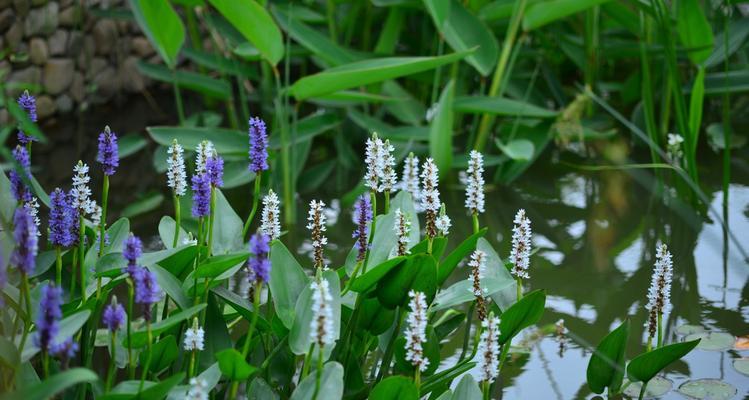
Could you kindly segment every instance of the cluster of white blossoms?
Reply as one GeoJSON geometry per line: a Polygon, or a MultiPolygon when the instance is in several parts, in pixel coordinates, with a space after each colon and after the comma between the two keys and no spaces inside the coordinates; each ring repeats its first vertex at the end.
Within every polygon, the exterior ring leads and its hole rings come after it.
{"type": "Polygon", "coordinates": [[[675,160],[679,160],[683,155],[683,151],[682,147],[683,145],[684,139],[681,135],[677,134],[669,133],[667,136],[668,140],[667,145],[667,150],[670,156],[675,160]]]}
{"type": "Polygon", "coordinates": [[[395,158],[393,153],[395,149],[390,143],[389,140],[384,140],[383,147],[381,153],[383,158],[382,165],[382,169],[380,179],[380,184],[378,188],[378,192],[389,192],[393,191],[397,183],[397,176],[395,168],[395,158]]]}
{"type": "Polygon", "coordinates": [[[190,388],[187,393],[186,400],[209,400],[209,390],[207,382],[201,378],[192,377],[189,382],[190,384],[190,388]]]}
{"type": "Polygon", "coordinates": [[[88,185],[90,181],[89,173],[89,167],[80,160],[74,168],[73,183],[71,191],[72,202],[72,206],[78,209],[81,215],[93,214],[95,212],[96,204],[93,200],[90,199],[91,191],[88,185]]]}
{"type": "Polygon", "coordinates": [[[670,306],[670,296],[673,271],[673,267],[672,256],[665,244],[661,244],[657,247],[656,254],[656,259],[648,293],[648,302],[645,308],[652,314],[663,314],[667,312],[670,306]]]}
{"type": "Polygon", "coordinates": [[[520,209],[515,216],[512,239],[512,247],[510,255],[510,260],[514,266],[511,271],[517,278],[529,278],[528,270],[530,261],[531,245],[532,241],[531,222],[527,217],[524,209],[520,209]]]}
{"type": "Polygon", "coordinates": [[[206,172],[206,163],[215,153],[215,148],[212,142],[207,140],[202,140],[196,148],[196,165],[195,174],[197,175],[206,172]]]}
{"type": "Polygon", "coordinates": [[[446,211],[444,204],[441,209],[440,214],[436,219],[435,224],[438,231],[440,231],[441,235],[445,236],[449,234],[449,230],[451,226],[451,219],[447,216],[446,211]]]}
{"type": "Polygon", "coordinates": [[[38,197],[32,196],[30,200],[25,201],[23,205],[24,208],[32,218],[37,228],[36,236],[41,236],[41,232],[40,227],[41,221],[39,215],[39,210],[40,206],[37,198],[38,197]]]}
{"type": "Polygon", "coordinates": [[[333,299],[330,293],[328,281],[323,278],[318,281],[313,281],[310,285],[312,292],[312,305],[313,317],[310,326],[310,340],[320,346],[328,345],[332,345],[335,340],[334,326],[332,304],[333,299]]]}
{"type": "Polygon", "coordinates": [[[308,215],[306,228],[310,230],[313,250],[313,257],[316,267],[321,268],[324,266],[324,258],[323,254],[324,246],[327,245],[327,237],[322,234],[327,230],[326,221],[326,216],[323,210],[325,207],[325,203],[321,201],[313,200],[310,203],[310,207],[308,215]]]}
{"type": "Polygon", "coordinates": [[[468,280],[472,282],[472,288],[470,289],[475,296],[478,297],[485,295],[486,290],[481,288],[481,280],[485,277],[486,263],[486,253],[480,250],[475,250],[472,254],[468,265],[471,269],[471,276],[468,280]]]}
{"type": "Polygon", "coordinates": [[[189,351],[200,351],[204,350],[204,332],[203,328],[199,326],[198,318],[194,318],[192,327],[188,328],[185,332],[184,341],[184,350],[189,351]]]}
{"type": "Polygon", "coordinates": [[[278,197],[274,191],[270,189],[267,195],[263,197],[262,204],[263,202],[263,208],[261,216],[261,222],[260,231],[269,236],[271,240],[275,240],[279,238],[281,234],[281,228],[279,220],[280,216],[279,204],[280,204],[278,197]]]}
{"type": "Polygon", "coordinates": [[[404,161],[401,181],[399,185],[399,189],[410,194],[417,212],[423,212],[421,201],[421,194],[419,182],[419,159],[411,152],[404,161]]]}
{"type": "Polygon", "coordinates": [[[168,187],[172,188],[176,196],[181,196],[185,195],[187,186],[186,177],[185,163],[183,155],[184,151],[182,146],[180,146],[175,138],[167,151],[168,155],[167,162],[167,179],[168,187]]]}
{"type": "Polygon", "coordinates": [[[492,383],[497,378],[499,371],[499,344],[498,340],[499,334],[499,318],[490,313],[489,317],[482,322],[483,330],[480,339],[478,349],[478,365],[480,372],[481,381],[492,383]]]}
{"type": "Polygon", "coordinates": [[[375,132],[366,142],[365,153],[366,172],[364,176],[364,184],[373,191],[377,191],[380,186],[379,182],[384,168],[384,159],[383,154],[384,148],[384,144],[375,132]]]}
{"type": "Polygon", "coordinates": [[[405,343],[406,354],[405,359],[422,372],[426,370],[429,364],[429,360],[425,356],[423,352],[423,345],[426,341],[427,315],[427,309],[426,298],[423,292],[411,290],[409,293],[410,300],[409,304],[410,312],[407,319],[408,326],[404,333],[406,338],[406,345],[405,343]]]}
{"type": "Polygon", "coordinates": [[[485,204],[483,169],[483,155],[479,152],[474,150],[470,152],[470,158],[467,171],[466,169],[466,192],[465,207],[473,214],[483,213],[485,204]]]}
{"type": "Polygon", "coordinates": [[[423,165],[422,171],[420,176],[422,179],[421,205],[424,210],[434,212],[435,214],[440,210],[441,204],[438,186],[439,180],[438,169],[432,158],[427,158],[423,165]]]}
{"type": "Polygon", "coordinates": [[[410,244],[411,220],[409,215],[405,213],[399,208],[395,212],[395,223],[393,227],[397,237],[397,255],[400,256],[410,254],[409,246],[410,244]]]}

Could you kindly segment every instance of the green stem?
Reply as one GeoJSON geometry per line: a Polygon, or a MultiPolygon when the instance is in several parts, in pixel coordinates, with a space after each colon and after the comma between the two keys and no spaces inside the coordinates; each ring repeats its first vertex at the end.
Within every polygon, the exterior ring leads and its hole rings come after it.
{"type": "Polygon", "coordinates": [[[482,381],[481,384],[482,388],[483,398],[485,400],[489,400],[490,398],[490,383],[487,381],[482,381]]]}
{"type": "Polygon", "coordinates": [[[128,278],[128,293],[127,316],[127,337],[128,357],[129,375],[131,380],[134,379],[135,369],[132,347],[132,317],[133,313],[134,293],[134,289],[132,279],[128,278]]]}
{"type": "Polygon", "coordinates": [[[71,248],[73,255],[71,269],[70,289],[69,292],[71,297],[73,297],[75,292],[76,288],[77,279],[76,278],[78,262],[77,260],[78,256],[78,252],[71,248]]]}
{"type": "MultiPolygon", "coordinates": [[[[261,284],[256,282],[253,299],[253,313],[249,327],[242,350],[242,358],[246,359],[249,352],[250,346],[260,310],[260,293],[262,288],[261,284]]],[[[236,398],[239,382],[240,381],[234,381],[231,386],[230,393],[230,399],[236,398]]]]}
{"type": "Polygon", "coordinates": [[[387,346],[386,351],[381,362],[380,366],[380,370],[378,376],[377,381],[381,381],[383,378],[387,376],[389,369],[393,353],[395,340],[397,338],[406,313],[403,312],[400,307],[397,310],[397,320],[395,328],[393,331],[387,346]]]}
{"type": "Polygon", "coordinates": [[[56,286],[58,287],[62,287],[62,253],[61,248],[60,246],[56,246],[55,250],[56,254],[56,286]]]}
{"type": "Polygon", "coordinates": [[[350,289],[350,287],[353,282],[357,276],[358,273],[363,264],[363,261],[359,261],[356,265],[353,272],[352,271],[351,277],[347,282],[342,292],[341,291],[341,296],[345,295],[350,289]]]}
{"type": "Polygon", "coordinates": [[[253,202],[251,210],[249,215],[245,223],[243,230],[243,238],[245,238],[254,219],[254,217],[258,208],[260,192],[261,182],[261,173],[258,173],[255,178],[253,196],[253,202]]]}
{"type": "Polygon", "coordinates": [[[173,196],[173,201],[175,213],[175,231],[173,241],[173,248],[178,246],[179,242],[179,238],[181,222],[181,207],[179,199],[175,192],[173,196]]]}
{"type": "Polygon", "coordinates": [[[197,254],[193,264],[193,282],[194,284],[193,289],[194,305],[197,305],[199,301],[197,290],[198,286],[197,269],[200,257],[200,248],[202,244],[203,232],[203,218],[205,217],[200,217],[198,223],[198,239],[197,244],[198,254],[197,254]]]}
{"type": "Polygon", "coordinates": [[[657,329],[657,346],[658,348],[662,347],[663,343],[662,321],[662,314],[658,312],[657,329]]]}
{"type": "Polygon", "coordinates": [[[323,352],[324,348],[324,345],[319,345],[319,346],[316,375],[315,386],[315,390],[313,394],[312,400],[316,400],[319,393],[321,380],[323,369],[324,356],[323,352]]]}
{"type": "Polygon", "coordinates": [[[47,379],[49,376],[49,356],[47,351],[43,349],[42,354],[42,361],[44,378],[47,379]]]}
{"type": "MultiPolygon", "coordinates": [[[[103,256],[105,241],[107,208],[108,202],[109,180],[109,176],[104,173],[103,180],[101,216],[99,229],[98,248],[98,259],[103,256]]],[[[101,296],[102,277],[100,275],[97,279],[97,292],[96,299],[98,300],[101,296]]]]}
{"type": "Polygon", "coordinates": [[[639,393],[638,400],[643,400],[646,391],[647,383],[649,382],[643,382],[641,389],[639,393]]]}
{"type": "Polygon", "coordinates": [[[216,205],[215,207],[216,201],[216,190],[213,186],[211,187],[209,219],[208,230],[207,255],[209,258],[212,254],[212,248],[214,232],[215,211],[216,205]]]}
{"type": "Polygon", "coordinates": [[[105,384],[105,393],[108,393],[111,387],[111,384],[115,374],[116,368],[116,331],[111,332],[111,343],[110,341],[111,348],[111,352],[110,363],[108,373],[105,384]]]}
{"type": "Polygon", "coordinates": [[[85,303],[87,298],[86,287],[86,278],[85,257],[85,248],[84,244],[85,240],[85,224],[83,214],[79,218],[79,262],[81,291],[82,303],[85,303]]]}
{"type": "Polygon", "coordinates": [[[386,214],[389,212],[390,202],[390,191],[387,191],[387,189],[384,193],[385,200],[384,207],[384,214],[386,214]]]}
{"type": "Polygon", "coordinates": [[[172,67],[172,72],[173,92],[179,121],[180,125],[184,124],[185,117],[182,99],[176,74],[176,70],[172,67]]]}
{"type": "MultiPolygon", "coordinates": [[[[376,193],[373,189],[370,193],[370,199],[372,210],[373,217],[370,224],[369,243],[370,245],[372,242],[376,231],[377,211],[377,200],[376,193]]],[[[362,274],[366,273],[367,267],[368,254],[362,269],[362,274]]]]}
{"type": "Polygon", "coordinates": [[[148,353],[146,358],[146,362],[142,371],[139,389],[140,393],[143,389],[145,379],[148,373],[152,357],[152,337],[151,320],[146,321],[147,329],[147,349],[148,353]]]}
{"type": "Polygon", "coordinates": [[[504,364],[510,349],[511,345],[512,339],[509,339],[502,347],[502,349],[499,357],[499,361],[498,372],[501,372],[502,368],[504,364]]]}
{"type": "Polygon", "coordinates": [[[30,291],[28,277],[25,273],[22,273],[21,291],[23,296],[26,309],[26,317],[24,321],[24,326],[21,341],[18,350],[19,354],[23,354],[25,343],[27,339],[31,324],[32,313],[31,310],[30,291]]]}
{"type": "Polygon", "coordinates": [[[414,383],[416,387],[417,391],[417,394],[420,390],[421,382],[421,372],[419,367],[415,368],[414,377],[414,383]]]}
{"type": "Polygon", "coordinates": [[[479,225],[478,214],[477,212],[473,212],[472,215],[473,229],[473,233],[475,234],[479,232],[480,227],[479,225]]]}
{"type": "Polygon", "coordinates": [[[326,13],[329,32],[330,38],[333,43],[337,43],[337,35],[335,21],[335,8],[336,6],[334,0],[326,0],[326,13]]]}

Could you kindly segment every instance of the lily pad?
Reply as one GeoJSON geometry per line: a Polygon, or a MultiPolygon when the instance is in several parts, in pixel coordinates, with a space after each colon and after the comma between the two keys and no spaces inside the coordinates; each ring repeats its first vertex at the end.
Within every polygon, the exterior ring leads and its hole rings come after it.
{"type": "Polygon", "coordinates": [[[676,329],[676,333],[679,335],[688,335],[705,332],[705,328],[701,326],[697,325],[685,324],[680,326],[676,329]]]}
{"type": "Polygon", "coordinates": [[[700,379],[698,380],[688,381],[682,384],[678,389],[678,391],[689,398],[694,399],[727,400],[733,398],[737,393],[737,389],[730,384],[718,379],[700,379]]]}
{"type": "Polygon", "coordinates": [[[749,358],[743,358],[735,360],[734,359],[733,365],[736,370],[741,373],[745,375],[749,376],[749,358]]]}
{"type": "MultiPolygon", "coordinates": [[[[647,399],[658,398],[664,395],[671,390],[673,386],[673,382],[669,379],[658,376],[656,376],[648,382],[645,392],[644,398],[647,399]]],[[[627,385],[628,380],[624,382],[626,387],[624,393],[633,398],[638,398],[642,386],[642,382],[634,382],[627,385]]]]}
{"type": "Polygon", "coordinates": [[[697,339],[701,339],[700,343],[696,347],[700,349],[710,351],[722,351],[733,347],[735,340],[734,336],[724,332],[714,332],[710,332],[694,333],[687,336],[684,340],[689,341],[697,339]]]}

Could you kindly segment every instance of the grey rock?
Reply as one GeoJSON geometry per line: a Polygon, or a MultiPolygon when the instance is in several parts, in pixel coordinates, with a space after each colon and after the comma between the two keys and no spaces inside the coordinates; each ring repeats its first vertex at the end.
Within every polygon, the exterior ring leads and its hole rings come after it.
{"type": "Polygon", "coordinates": [[[117,41],[118,35],[116,23],[114,21],[106,19],[98,20],[93,28],[92,33],[94,39],[96,54],[105,55],[110,54],[117,41]]]}
{"type": "Polygon", "coordinates": [[[75,72],[74,75],[69,92],[73,100],[79,103],[83,102],[85,98],[85,82],[83,74],[79,72],[75,72]]]}
{"type": "Polygon", "coordinates": [[[94,54],[95,46],[94,41],[92,37],[88,35],[84,36],[81,49],[77,52],[76,56],[76,60],[78,68],[83,70],[87,69],[94,54]]]}
{"type": "Polygon", "coordinates": [[[55,95],[61,93],[71,85],[74,73],[74,63],[72,59],[66,58],[55,58],[48,60],[44,67],[43,80],[44,87],[46,92],[55,95]]]}
{"type": "Polygon", "coordinates": [[[31,7],[31,2],[28,0],[13,0],[13,4],[17,14],[21,18],[25,17],[28,14],[31,7]]]}
{"type": "Polygon", "coordinates": [[[53,35],[49,37],[48,42],[49,55],[53,56],[57,56],[65,54],[67,48],[69,35],[68,31],[60,29],[58,29],[53,35]]]}
{"type": "Polygon", "coordinates": [[[138,57],[145,58],[150,56],[154,53],[154,49],[148,39],[142,36],[139,36],[132,39],[132,50],[138,57]]]}
{"type": "Polygon", "coordinates": [[[49,52],[46,41],[41,38],[36,37],[31,39],[30,44],[29,54],[30,60],[33,64],[38,65],[44,65],[47,60],[49,56],[49,52]]]}
{"type": "Polygon", "coordinates": [[[10,28],[9,28],[5,35],[5,39],[11,51],[15,51],[15,50],[21,42],[23,38],[24,31],[23,24],[19,18],[10,28]]]}
{"type": "Polygon", "coordinates": [[[12,4],[12,0],[0,0],[0,9],[2,9],[9,8],[12,4]]]}
{"type": "Polygon", "coordinates": [[[59,14],[59,24],[64,27],[73,27],[79,24],[82,20],[83,16],[83,12],[82,8],[75,5],[70,5],[68,6],[62,6],[65,7],[59,14]]]}
{"type": "Polygon", "coordinates": [[[47,3],[49,1],[47,0],[31,0],[32,6],[35,7],[43,5],[47,3]]]}
{"type": "Polygon", "coordinates": [[[82,51],[84,44],[84,38],[83,33],[74,30],[68,33],[67,46],[66,50],[70,56],[76,56],[82,51]]]}
{"type": "Polygon", "coordinates": [[[92,99],[94,103],[104,103],[111,99],[118,91],[120,87],[120,81],[114,68],[109,66],[108,66],[94,77],[93,83],[95,87],[95,95],[92,99]]]}
{"type": "Polygon", "coordinates": [[[108,63],[106,59],[100,57],[96,57],[91,60],[91,62],[87,70],[90,75],[93,76],[97,75],[100,72],[106,67],[108,66],[108,63]]]}
{"type": "Polygon", "coordinates": [[[42,95],[37,97],[37,111],[39,119],[44,119],[52,115],[56,112],[56,105],[54,100],[50,96],[46,95],[42,95]]]}
{"type": "Polygon", "coordinates": [[[25,20],[24,29],[25,27],[25,35],[28,37],[36,35],[50,35],[55,31],[58,25],[58,15],[59,7],[56,2],[51,2],[45,6],[31,10],[25,20]]]}
{"type": "Polygon", "coordinates": [[[14,11],[10,8],[4,8],[0,13],[0,32],[5,32],[13,23],[16,18],[14,11]]]}
{"type": "Polygon", "coordinates": [[[67,7],[73,4],[74,0],[60,0],[58,2],[61,8],[67,7]]]}
{"type": "Polygon", "coordinates": [[[62,114],[72,111],[74,104],[72,98],[66,94],[63,94],[55,99],[56,107],[58,112],[62,114]]]}
{"type": "Polygon", "coordinates": [[[139,92],[145,89],[147,84],[146,79],[143,75],[141,75],[137,67],[138,58],[134,56],[130,56],[125,61],[121,67],[119,73],[119,79],[121,80],[123,88],[124,89],[130,92],[139,92]]]}
{"type": "MultiPolygon", "coordinates": [[[[22,91],[19,84],[32,85],[40,85],[42,80],[42,73],[40,68],[35,66],[29,66],[29,67],[22,69],[14,71],[8,76],[7,82],[16,84],[17,85],[8,85],[20,88],[16,91],[19,93],[22,91]]],[[[18,93],[14,93],[13,92],[14,96],[18,93]]]]}

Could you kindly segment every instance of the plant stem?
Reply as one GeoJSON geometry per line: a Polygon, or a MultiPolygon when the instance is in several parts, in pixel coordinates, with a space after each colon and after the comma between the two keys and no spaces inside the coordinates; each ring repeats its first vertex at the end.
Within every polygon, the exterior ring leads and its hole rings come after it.
{"type": "Polygon", "coordinates": [[[216,189],[213,186],[211,187],[209,219],[208,228],[207,256],[210,257],[212,254],[212,248],[214,232],[215,210],[216,197],[215,193],[216,189]]]}
{"type": "Polygon", "coordinates": [[[417,394],[420,390],[421,380],[421,372],[419,367],[415,368],[414,377],[414,383],[416,387],[417,391],[417,394]]]}
{"type": "Polygon", "coordinates": [[[47,379],[49,376],[49,356],[47,351],[46,350],[42,350],[42,361],[44,378],[47,379]]]}
{"type": "Polygon", "coordinates": [[[61,252],[62,254],[61,248],[60,246],[56,246],[55,250],[56,254],[56,278],[55,282],[57,287],[62,287],[62,257],[61,252]]]}
{"type": "Polygon", "coordinates": [[[139,389],[140,393],[143,389],[145,379],[148,373],[152,357],[152,339],[151,320],[146,321],[147,327],[147,349],[148,353],[146,358],[146,362],[142,371],[139,389]]]}
{"type": "Polygon", "coordinates": [[[639,393],[638,400],[643,400],[647,385],[648,382],[643,382],[641,389],[639,393]]]}
{"type": "Polygon", "coordinates": [[[26,309],[26,317],[24,321],[24,326],[21,341],[18,350],[18,354],[23,354],[25,343],[27,339],[31,324],[32,312],[31,313],[30,291],[28,277],[25,273],[22,273],[21,291],[23,296],[26,309]]]}
{"type": "Polygon", "coordinates": [[[406,313],[402,311],[399,306],[397,309],[397,320],[395,328],[393,331],[387,346],[386,351],[381,362],[379,371],[377,381],[381,381],[385,377],[386,377],[389,370],[394,348],[395,341],[398,336],[403,321],[405,317],[406,313]]]}
{"type": "Polygon", "coordinates": [[[473,212],[472,214],[473,232],[475,234],[479,232],[480,227],[479,225],[478,214],[477,212],[473,212]]]}
{"type": "Polygon", "coordinates": [[[198,284],[197,271],[197,267],[199,262],[200,256],[200,249],[202,244],[203,232],[203,218],[205,217],[200,217],[198,223],[198,235],[197,248],[198,252],[194,261],[193,266],[193,282],[194,284],[193,289],[194,305],[198,304],[199,299],[197,291],[198,284]]]}
{"type": "MultiPolygon", "coordinates": [[[[256,281],[253,299],[253,313],[252,317],[242,350],[242,358],[246,359],[249,352],[250,345],[257,321],[260,310],[259,311],[260,303],[260,294],[262,286],[259,282],[256,281]]],[[[239,381],[234,381],[231,386],[229,399],[235,399],[239,385],[239,381]]]]}
{"type": "Polygon", "coordinates": [[[110,341],[111,349],[111,355],[109,369],[106,380],[105,384],[105,388],[104,392],[108,393],[111,387],[112,380],[114,376],[116,369],[116,331],[111,332],[111,343],[110,341]]]}
{"type": "Polygon", "coordinates": [[[179,196],[176,195],[176,193],[173,193],[173,201],[175,213],[175,231],[173,241],[173,248],[178,246],[180,232],[181,220],[181,207],[179,199],[179,196]]]}
{"type": "Polygon", "coordinates": [[[384,193],[385,200],[384,205],[384,214],[386,214],[389,212],[390,202],[390,191],[386,190],[384,193]]]}
{"type": "Polygon", "coordinates": [[[518,301],[523,298],[522,279],[519,277],[516,278],[517,286],[517,299],[518,301]]]}
{"type": "Polygon", "coordinates": [[[658,312],[657,329],[657,333],[658,337],[657,338],[657,346],[658,348],[662,347],[663,342],[662,321],[662,314],[658,312]]]}
{"type": "Polygon", "coordinates": [[[498,372],[501,372],[502,368],[504,364],[510,349],[511,345],[512,339],[509,339],[503,346],[502,344],[502,349],[499,357],[499,361],[498,372]]]}
{"type": "Polygon", "coordinates": [[[481,382],[483,397],[484,400],[489,400],[490,398],[490,386],[489,382],[485,380],[481,382]]]}
{"type": "MultiPolygon", "coordinates": [[[[98,259],[103,256],[105,242],[106,228],[106,222],[108,198],[109,184],[109,176],[105,174],[103,176],[102,203],[101,210],[101,217],[99,230],[98,247],[98,259]]],[[[101,296],[101,289],[102,279],[100,275],[97,279],[97,292],[96,299],[98,300],[101,296]]]]}
{"type": "Polygon", "coordinates": [[[83,215],[79,215],[79,259],[80,277],[81,291],[82,303],[86,302],[87,295],[86,290],[86,278],[85,257],[85,248],[84,244],[85,238],[85,224],[83,215]]]}
{"type": "Polygon", "coordinates": [[[184,124],[185,116],[184,112],[182,99],[176,74],[176,70],[172,67],[172,82],[173,90],[178,117],[179,122],[180,126],[184,124]]]}
{"type": "Polygon", "coordinates": [[[324,348],[324,345],[319,345],[318,357],[317,366],[315,386],[315,390],[313,394],[312,400],[316,400],[319,393],[321,380],[323,369],[324,356],[323,352],[324,348]]]}
{"type": "Polygon", "coordinates": [[[135,371],[135,367],[133,358],[132,345],[132,317],[133,313],[134,293],[134,282],[128,277],[128,293],[127,316],[127,336],[128,358],[129,374],[131,381],[134,377],[135,371]]]}
{"type": "Polygon", "coordinates": [[[255,215],[258,207],[259,201],[261,182],[262,173],[258,173],[255,178],[253,196],[253,202],[251,210],[249,215],[245,223],[243,230],[243,238],[246,237],[255,215]]]}

